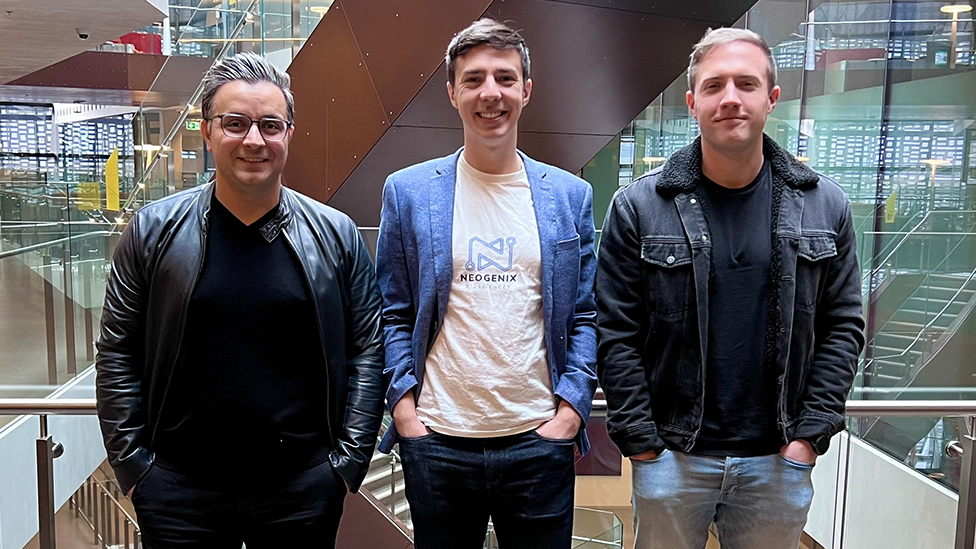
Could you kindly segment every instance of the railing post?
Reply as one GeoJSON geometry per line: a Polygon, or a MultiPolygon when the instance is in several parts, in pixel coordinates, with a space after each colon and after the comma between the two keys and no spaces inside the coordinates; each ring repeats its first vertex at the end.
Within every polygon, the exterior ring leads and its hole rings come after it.
{"type": "Polygon", "coordinates": [[[75,307],[73,285],[73,277],[71,255],[71,241],[64,243],[62,252],[63,284],[65,327],[65,341],[67,374],[69,378],[73,378],[77,373],[77,358],[76,353],[74,311],[75,307]]]}
{"type": "Polygon", "coordinates": [[[39,534],[39,545],[41,549],[56,549],[54,488],[54,470],[53,466],[54,454],[54,443],[52,437],[47,430],[47,415],[40,415],[40,436],[36,441],[39,534]]]}
{"type": "Polygon", "coordinates": [[[970,416],[967,420],[968,431],[962,438],[961,442],[963,449],[959,490],[959,500],[957,513],[954,549],[974,549],[976,545],[976,473],[976,446],[974,442],[976,438],[976,417],[970,416]]]}
{"type": "Polygon", "coordinates": [[[57,341],[55,327],[54,290],[52,283],[49,279],[53,277],[53,268],[50,255],[44,255],[42,269],[43,287],[45,310],[45,321],[47,341],[47,350],[48,382],[52,385],[57,385],[57,358],[56,343],[57,341]]]}
{"type": "Polygon", "coordinates": [[[395,474],[396,465],[397,461],[395,455],[391,455],[391,463],[390,486],[390,492],[389,507],[391,514],[396,514],[395,509],[395,505],[396,501],[395,492],[396,481],[395,474]]]}

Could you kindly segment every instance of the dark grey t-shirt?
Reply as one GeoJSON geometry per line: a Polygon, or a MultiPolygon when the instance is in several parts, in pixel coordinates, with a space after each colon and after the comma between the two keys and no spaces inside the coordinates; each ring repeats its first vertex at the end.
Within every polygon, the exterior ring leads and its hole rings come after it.
{"type": "Polygon", "coordinates": [[[765,373],[763,361],[767,314],[767,290],[771,260],[771,199],[772,187],[770,166],[767,160],[754,181],[742,189],[728,189],[706,179],[704,185],[709,229],[711,233],[713,266],[709,294],[708,353],[706,368],[703,421],[701,431],[691,452],[699,454],[743,457],[772,454],[778,451],[781,444],[775,421],[776,401],[771,377],[765,373]]]}

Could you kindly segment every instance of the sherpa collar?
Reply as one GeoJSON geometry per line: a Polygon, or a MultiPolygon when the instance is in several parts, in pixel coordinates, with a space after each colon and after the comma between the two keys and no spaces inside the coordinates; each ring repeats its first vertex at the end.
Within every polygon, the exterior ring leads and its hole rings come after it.
{"type": "MultiPolygon", "coordinates": [[[[684,192],[694,192],[702,177],[701,165],[702,161],[701,140],[699,136],[694,142],[672,155],[662,169],[661,175],[656,184],[657,191],[663,194],[675,195],[684,192]]],[[[808,189],[816,186],[819,180],[819,175],[811,169],[798,161],[789,153],[764,134],[763,139],[763,154],[770,162],[773,176],[782,178],[785,184],[796,189],[808,189]]]]}

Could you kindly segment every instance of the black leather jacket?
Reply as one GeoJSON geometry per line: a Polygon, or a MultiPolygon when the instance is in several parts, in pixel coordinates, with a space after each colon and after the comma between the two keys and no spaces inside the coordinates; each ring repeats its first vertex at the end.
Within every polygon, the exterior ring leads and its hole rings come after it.
{"type": "MultiPolygon", "coordinates": [[[[616,193],[602,233],[595,287],[598,313],[598,373],[608,401],[608,432],[625,456],[667,448],[690,451],[702,425],[707,350],[711,243],[706,212],[698,196],[701,174],[701,149],[698,140],[671,157],[666,164],[616,193]]],[[[843,428],[846,396],[853,382],[858,357],[864,343],[860,281],[850,207],[844,192],[836,183],[815,173],[766,137],[763,152],[771,164],[773,183],[773,273],[769,295],[755,298],[771,300],[768,332],[755,336],[766,340],[767,362],[776,372],[776,417],[783,444],[796,439],[809,440],[818,452],[825,452],[831,436],[843,428]]]]}
{"type": "MultiPolygon", "coordinates": [[[[149,469],[153,459],[153,442],[160,419],[166,413],[168,388],[181,352],[187,308],[202,269],[213,183],[161,199],[139,210],[118,242],[107,287],[96,361],[97,410],[108,456],[123,490],[128,491],[149,469]]],[[[328,385],[320,391],[329,411],[328,431],[331,464],[354,492],[364,480],[381,422],[383,407],[383,350],[380,323],[381,299],[369,253],[354,223],[346,215],[283,187],[278,215],[260,230],[268,241],[282,235],[299,259],[314,302],[328,371],[328,385]]]]}

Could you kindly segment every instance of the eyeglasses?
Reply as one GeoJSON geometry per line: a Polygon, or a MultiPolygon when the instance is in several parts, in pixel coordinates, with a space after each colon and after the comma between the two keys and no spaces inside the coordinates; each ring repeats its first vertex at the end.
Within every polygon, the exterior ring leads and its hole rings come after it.
{"type": "Polygon", "coordinates": [[[228,137],[238,139],[244,139],[250,131],[252,125],[257,124],[260,133],[266,141],[281,141],[285,138],[288,128],[293,124],[288,121],[272,117],[266,117],[256,120],[244,115],[232,113],[228,113],[213,116],[214,119],[220,119],[222,131],[228,137]]]}

